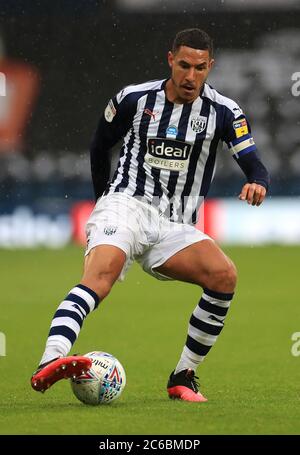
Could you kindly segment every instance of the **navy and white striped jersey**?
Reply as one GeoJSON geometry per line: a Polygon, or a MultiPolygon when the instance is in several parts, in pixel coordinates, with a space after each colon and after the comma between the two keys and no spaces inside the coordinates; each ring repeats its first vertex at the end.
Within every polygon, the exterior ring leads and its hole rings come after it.
{"type": "Polygon", "coordinates": [[[96,197],[103,193],[103,178],[106,184],[105,193],[123,192],[131,196],[144,198],[147,202],[155,205],[173,221],[196,222],[199,205],[208,192],[214,174],[217,151],[225,141],[230,152],[241,166],[250,181],[254,181],[268,187],[268,177],[265,169],[255,153],[256,148],[247,119],[239,106],[232,100],[224,96],[205,83],[198,97],[193,103],[179,104],[170,102],[167,98],[164,89],[167,79],[163,79],[126,87],[110,100],[98,127],[91,149],[91,158],[92,174],[96,197]],[[108,181],[108,150],[124,137],[117,167],[111,181],[108,181]]]}

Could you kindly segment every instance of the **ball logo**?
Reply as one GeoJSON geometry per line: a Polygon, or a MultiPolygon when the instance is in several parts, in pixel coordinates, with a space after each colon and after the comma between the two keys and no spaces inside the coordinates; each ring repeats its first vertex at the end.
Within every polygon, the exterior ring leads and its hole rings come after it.
{"type": "Polygon", "coordinates": [[[207,122],[207,117],[203,116],[198,116],[200,117],[192,118],[191,121],[191,127],[194,132],[199,133],[203,132],[205,130],[207,122]]]}
{"type": "Polygon", "coordinates": [[[92,359],[92,363],[95,365],[99,366],[104,369],[107,369],[108,368],[108,364],[105,363],[100,360],[96,359],[92,359]]]}
{"type": "Polygon", "coordinates": [[[108,380],[113,382],[122,383],[118,369],[115,366],[109,375],[108,378],[108,380]]]}
{"type": "Polygon", "coordinates": [[[97,380],[97,375],[91,370],[89,370],[83,374],[79,376],[75,379],[73,380],[78,384],[82,383],[81,382],[81,381],[86,382],[90,382],[95,380],[96,378],[97,380]]]}

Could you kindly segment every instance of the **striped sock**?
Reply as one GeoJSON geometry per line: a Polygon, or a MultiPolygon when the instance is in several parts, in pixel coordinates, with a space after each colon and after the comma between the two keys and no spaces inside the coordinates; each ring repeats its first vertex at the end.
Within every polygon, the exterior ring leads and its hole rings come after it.
{"type": "Polygon", "coordinates": [[[99,298],[95,292],[82,284],[77,284],[69,293],[64,300],[59,306],[53,318],[50,329],[46,345],[45,351],[42,357],[40,364],[47,362],[55,358],[67,355],[78,336],[84,320],[89,313],[98,307],[99,302],[99,298]]]}
{"type": "Polygon", "coordinates": [[[190,368],[196,371],[198,365],[202,362],[209,351],[216,341],[224,325],[224,321],[234,294],[232,293],[222,293],[204,289],[203,294],[189,321],[188,333],[185,347],[182,352],[181,357],[175,369],[175,374],[183,370],[190,368]]]}

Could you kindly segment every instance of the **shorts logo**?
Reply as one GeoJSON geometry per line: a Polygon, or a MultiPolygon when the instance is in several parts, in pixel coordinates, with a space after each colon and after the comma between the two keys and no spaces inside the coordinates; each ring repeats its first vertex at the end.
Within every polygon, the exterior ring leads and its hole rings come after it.
{"type": "Polygon", "coordinates": [[[190,123],[191,125],[192,130],[197,133],[200,133],[204,131],[206,127],[207,121],[207,117],[203,116],[198,116],[200,117],[192,118],[190,123]]]}
{"type": "Polygon", "coordinates": [[[110,123],[113,119],[116,114],[116,109],[112,100],[110,100],[104,112],[104,114],[106,121],[110,123]]]}
{"type": "Polygon", "coordinates": [[[176,171],[186,171],[188,167],[190,153],[192,148],[191,144],[180,141],[170,139],[162,138],[152,138],[148,139],[147,146],[147,152],[145,156],[145,162],[149,164],[152,167],[176,171]]]}
{"type": "Polygon", "coordinates": [[[105,235],[110,235],[108,236],[115,234],[117,230],[117,226],[106,226],[103,231],[105,235]]]}
{"type": "Polygon", "coordinates": [[[242,118],[242,119],[234,121],[233,123],[233,127],[235,131],[236,137],[239,138],[249,133],[247,123],[245,118],[242,118]]]}

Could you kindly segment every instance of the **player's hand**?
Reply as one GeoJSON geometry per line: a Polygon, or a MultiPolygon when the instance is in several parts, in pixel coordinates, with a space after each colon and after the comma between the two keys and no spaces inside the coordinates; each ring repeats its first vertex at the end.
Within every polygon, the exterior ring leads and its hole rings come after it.
{"type": "Polygon", "coordinates": [[[266,195],[266,190],[263,186],[256,183],[248,183],[243,186],[243,187],[239,197],[240,200],[246,201],[253,206],[260,206],[263,201],[266,195]]]}

